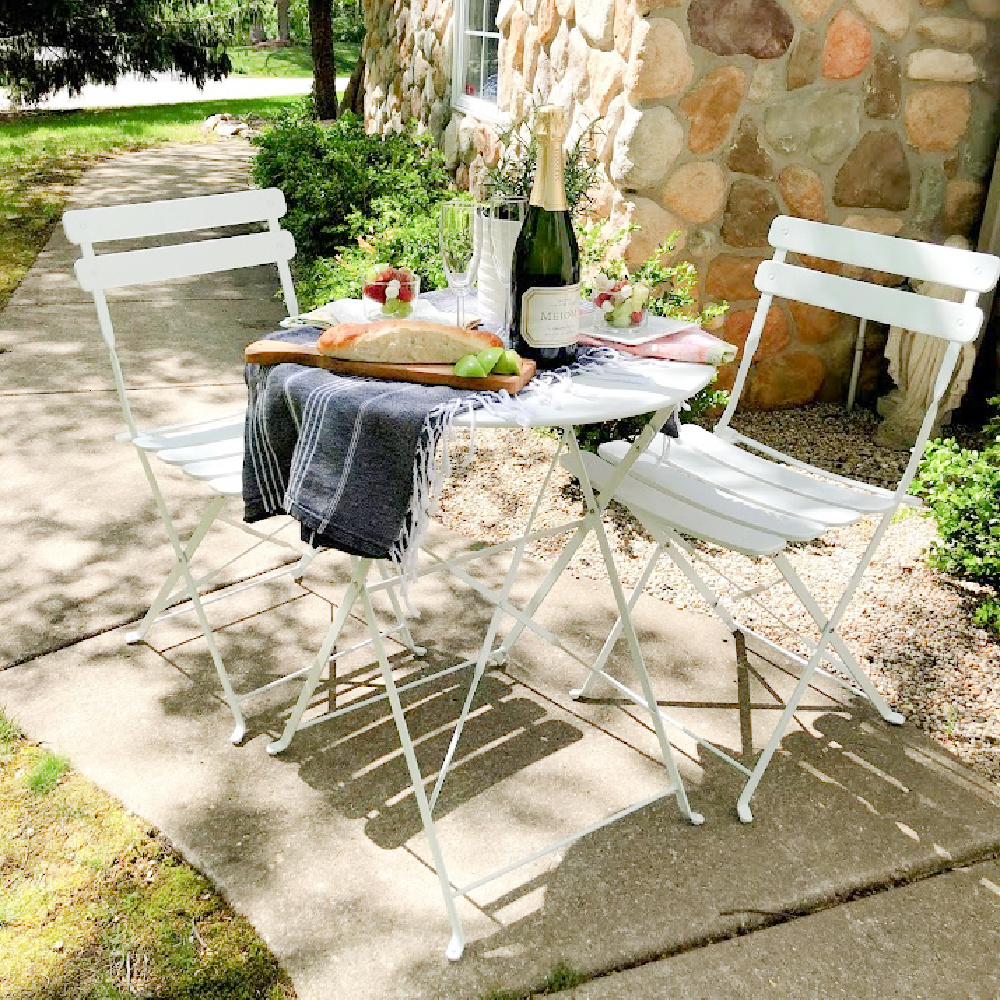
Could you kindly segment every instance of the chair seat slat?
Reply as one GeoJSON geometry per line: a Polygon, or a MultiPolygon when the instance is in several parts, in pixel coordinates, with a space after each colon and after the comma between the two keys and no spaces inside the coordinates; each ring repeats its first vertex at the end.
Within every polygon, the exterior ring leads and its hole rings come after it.
{"type": "MultiPolygon", "coordinates": [[[[768,488],[759,482],[716,466],[716,471],[731,472],[725,485],[715,482],[710,469],[689,470],[684,464],[671,461],[662,462],[648,449],[631,468],[630,475],[664,493],[664,502],[676,498],[748,526],[781,533],[791,541],[803,542],[815,539],[827,529],[829,522],[810,517],[800,509],[812,506],[796,495],[768,488]],[[768,502],[761,503],[754,494],[758,492],[766,496],[768,502]]],[[[627,441],[615,441],[601,446],[598,453],[602,458],[615,464],[622,460],[630,447],[627,441]]],[[[822,508],[823,513],[842,513],[838,508],[822,508]]],[[[862,515],[852,510],[853,522],[862,515]]]]}
{"type": "Polygon", "coordinates": [[[203,480],[209,480],[241,474],[243,457],[241,453],[218,458],[187,463],[183,467],[184,473],[196,479],[203,480]]]}
{"type": "Polygon", "coordinates": [[[978,307],[922,295],[896,288],[889,288],[772,260],[763,262],[757,270],[755,285],[761,292],[802,302],[836,312],[848,312],[852,315],[953,341],[968,343],[975,341],[983,322],[983,313],[978,307]]]}
{"type": "Polygon", "coordinates": [[[724,441],[716,435],[702,428],[689,424],[682,427],[678,451],[687,454],[702,454],[720,465],[744,474],[761,483],[775,485],[826,506],[868,513],[879,513],[891,508],[895,502],[892,494],[887,492],[878,493],[847,487],[822,478],[823,472],[817,468],[812,475],[753,454],[724,441]]]}
{"type": "MultiPolygon", "coordinates": [[[[743,525],[675,498],[666,497],[661,491],[629,476],[616,492],[615,499],[629,508],[640,522],[655,535],[662,532],[661,525],[665,524],[683,533],[755,556],[777,554],[787,545],[787,538],[775,532],[769,532],[743,525]]],[[[591,453],[582,453],[584,465],[593,485],[600,490],[614,472],[614,465],[591,453]]],[[[581,471],[570,455],[560,457],[561,464],[574,475],[579,476],[581,471]]]]}
{"type": "Polygon", "coordinates": [[[1000,259],[992,255],[924,242],[886,236],[779,215],[770,226],[769,243],[774,247],[824,259],[850,263],[893,274],[902,274],[914,279],[938,282],[958,288],[969,289],[982,293],[991,290],[1000,276],[1000,259]]]}
{"type": "Polygon", "coordinates": [[[217,459],[234,455],[243,455],[243,437],[240,433],[216,441],[185,447],[165,449],[157,452],[157,456],[160,460],[173,465],[183,465],[196,462],[217,459]]]}
{"type": "Polygon", "coordinates": [[[74,266],[80,287],[92,292],[206,274],[290,260],[295,254],[294,240],[289,232],[277,231],[201,241],[193,243],[142,249],[79,259],[74,266]]]}
{"type": "Polygon", "coordinates": [[[74,244],[125,240],[280,219],[286,212],[285,197],[279,188],[265,189],[78,210],[64,212],[63,223],[67,238],[74,244]]]}

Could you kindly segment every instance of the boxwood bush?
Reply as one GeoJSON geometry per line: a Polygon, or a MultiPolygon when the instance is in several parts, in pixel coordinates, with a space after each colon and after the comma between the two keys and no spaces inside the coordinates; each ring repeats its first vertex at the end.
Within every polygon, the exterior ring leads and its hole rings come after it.
{"type": "MultiPolygon", "coordinates": [[[[964,448],[951,438],[928,443],[920,470],[911,487],[911,491],[925,500],[936,523],[939,535],[929,554],[929,564],[943,571],[1000,589],[1000,416],[996,416],[984,427],[984,442],[981,448],[964,448]]],[[[976,623],[1000,633],[1000,598],[993,596],[983,600],[973,616],[976,623]]],[[[1000,396],[989,400],[994,407],[1000,407],[1000,396]]]]}
{"type": "Polygon", "coordinates": [[[365,134],[363,119],[348,112],[330,124],[314,119],[310,100],[293,105],[273,126],[254,140],[258,148],[252,168],[253,181],[261,187],[278,187],[284,192],[289,209],[283,223],[297,241],[296,276],[304,309],[338,297],[360,294],[360,276],[375,258],[406,266],[422,275],[424,289],[439,287],[446,282],[437,255],[437,207],[449,194],[450,179],[442,155],[428,135],[419,135],[412,127],[386,137],[365,134]]]}

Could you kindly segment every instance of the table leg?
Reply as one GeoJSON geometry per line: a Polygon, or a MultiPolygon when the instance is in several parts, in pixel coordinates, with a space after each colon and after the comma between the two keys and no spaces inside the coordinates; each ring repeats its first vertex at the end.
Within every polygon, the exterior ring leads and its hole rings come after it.
{"type": "MultiPolygon", "coordinates": [[[[614,562],[613,553],[604,528],[601,514],[603,510],[586,474],[575,434],[571,428],[568,437],[568,446],[577,465],[583,472],[580,483],[589,512],[593,514],[594,528],[602,553],[624,631],[627,639],[635,669],[640,681],[661,750],[663,761],[668,773],[681,813],[695,826],[704,822],[704,817],[692,810],[661,718],[650,678],[644,662],[627,601],[614,562]]],[[[601,493],[601,500],[612,495],[608,489],[601,493]]]]}

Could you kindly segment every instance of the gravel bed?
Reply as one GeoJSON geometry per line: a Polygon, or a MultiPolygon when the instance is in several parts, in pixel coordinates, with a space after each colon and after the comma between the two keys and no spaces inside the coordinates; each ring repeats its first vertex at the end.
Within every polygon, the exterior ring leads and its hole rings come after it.
{"type": "MultiPolygon", "coordinates": [[[[891,525],[842,622],[842,634],[889,702],[982,776],[1000,785],[1000,642],[970,621],[973,609],[986,588],[927,569],[923,558],[936,534],[934,522],[918,513],[903,513],[891,525]]],[[[440,498],[438,518],[451,529],[486,542],[508,537],[523,523],[557,446],[553,437],[516,430],[476,431],[476,458],[468,469],[452,477],[440,498]]],[[[908,456],[877,447],[871,439],[878,419],[865,409],[846,416],[841,406],[821,404],[794,410],[740,415],[733,424],[747,434],[836,472],[893,487],[908,456]]],[[[820,542],[796,546],[789,559],[823,606],[829,609],[875,529],[871,518],[854,526],[829,532],[820,542]]],[[[636,581],[653,544],[625,509],[612,505],[607,520],[618,570],[627,587],[636,581]]],[[[582,512],[581,490],[563,469],[555,469],[537,517],[537,526],[552,525],[582,512]]],[[[646,591],[678,607],[709,613],[701,597],[668,559],[661,559],[646,591]]],[[[759,579],[753,560],[700,543],[698,549],[712,555],[727,577],[759,579]]],[[[570,562],[570,573],[597,580],[605,576],[603,561],[592,535],[570,562]]],[[[790,621],[808,628],[808,619],[783,585],[768,594],[768,603],[790,621]]],[[[534,555],[550,562],[565,539],[546,539],[529,547],[534,555]]],[[[778,638],[767,615],[757,614],[754,625],[778,638]]]]}

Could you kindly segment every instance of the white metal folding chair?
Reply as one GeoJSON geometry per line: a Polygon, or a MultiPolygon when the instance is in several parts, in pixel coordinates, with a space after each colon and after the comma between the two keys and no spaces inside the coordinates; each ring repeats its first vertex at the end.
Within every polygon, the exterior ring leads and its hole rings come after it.
{"type": "Polygon", "coordinates": [[[109,352],[114,382],[127,430],[117,438],[134,444],[175,557],[173,565],[140,624],[126,635],[129,643],[141,642],[155,623],[186,611],[196,614],[235,723],[232,740],[240,742],[246,732],[241,702],[290,677],[239,695],[235,692],[204,609],[205,603],[289,573],[299,577],[314,554],[247,525],[222,514],[227,499],[242,499],[242,458],[245,409],[148,429],[139,429],[133,417],[106,295],[107,290],[264,265],[276,265],[288,313],[299,311],[288,265],[295,252],[294,239],[278,222],[287,209],[281,190],[267,189],[117,206],[66,211],[62,222],[68,239],[81,247],[82,255],[74,267],[79,284],[93,295],[102,334],[109,352]],[[213,590],[220,574],[236,561],[231,559],[196,580],[191,567],[192,557],[218,518],[246,532],[254,539],[238,559],[267,541],[290,550],[296,558],[252,579],[213,590]],[[203,516],[186,542],[182,542],[150,460],[155,457],[205,487],[207,503],[203,516]],[[146,241],[160,236],[266,223],[266,231],[95,254],[94,245],[114,241],[146,241]]]}
{"type": "MultiPolygon", "coordinates": [[[[755,283],[761,294],[728,406],[712,433],[693,425],[683,425],[678,439],[657,435],[614,496],[632,512],[657,543],[630,600],[635,602],[662,553],[670,557],[731,631],[747,634],[795,661],[802,671],[775,729],[752,769],[669,717],[663,716],[748,777],[737,804],[740,820],[751,822],[750,800],[816,672],[824,661],[835,669],[830,676],[869,699],[885,720],[900,725],[905,719],[884,701],[838,631],[844,614],[898,507],[920,504],[906,492],[920,462],[941,399],[949,385],[962,345],[976,340],[984,318],[976,299],[997,284],[1000,260],[989,255],[779,216],[770,227],[769,240],[776,253],[758,267],[755,283]],[[772,302],[775,296],[919,332],[947,342],[935,383],[934,396],[905,470],[894,491],[879,488],[813,467],[737,432],[730,425],[772,302]],[[877,518],[876,531],[832,610],[827,613],[817,603],[785,554],[790,544],[814,541],[831,528],[852,524],[868,516],[877,518]],[[814,622],[817,638],[798,636],[805,657],[739,621],[740,606],[784,580],[814,622]],[[699,553],[687,538],[700,540],[753,557],[770,558],[780,575],[767,583],[755,579],[725,602],[694,566],[699,553]],[[942,283],[965,291],[963,302],[943,301],[786,261],[789,252],[862,268],[942,283]]],[[[628,452],[629,443],[617,440],[582,458],[592,481],[600,488],[628,452]]],[[[601,678],[626,692],[603,668],[622,627],[614,628],[578,695],[586,696],[601,678]]]]}

